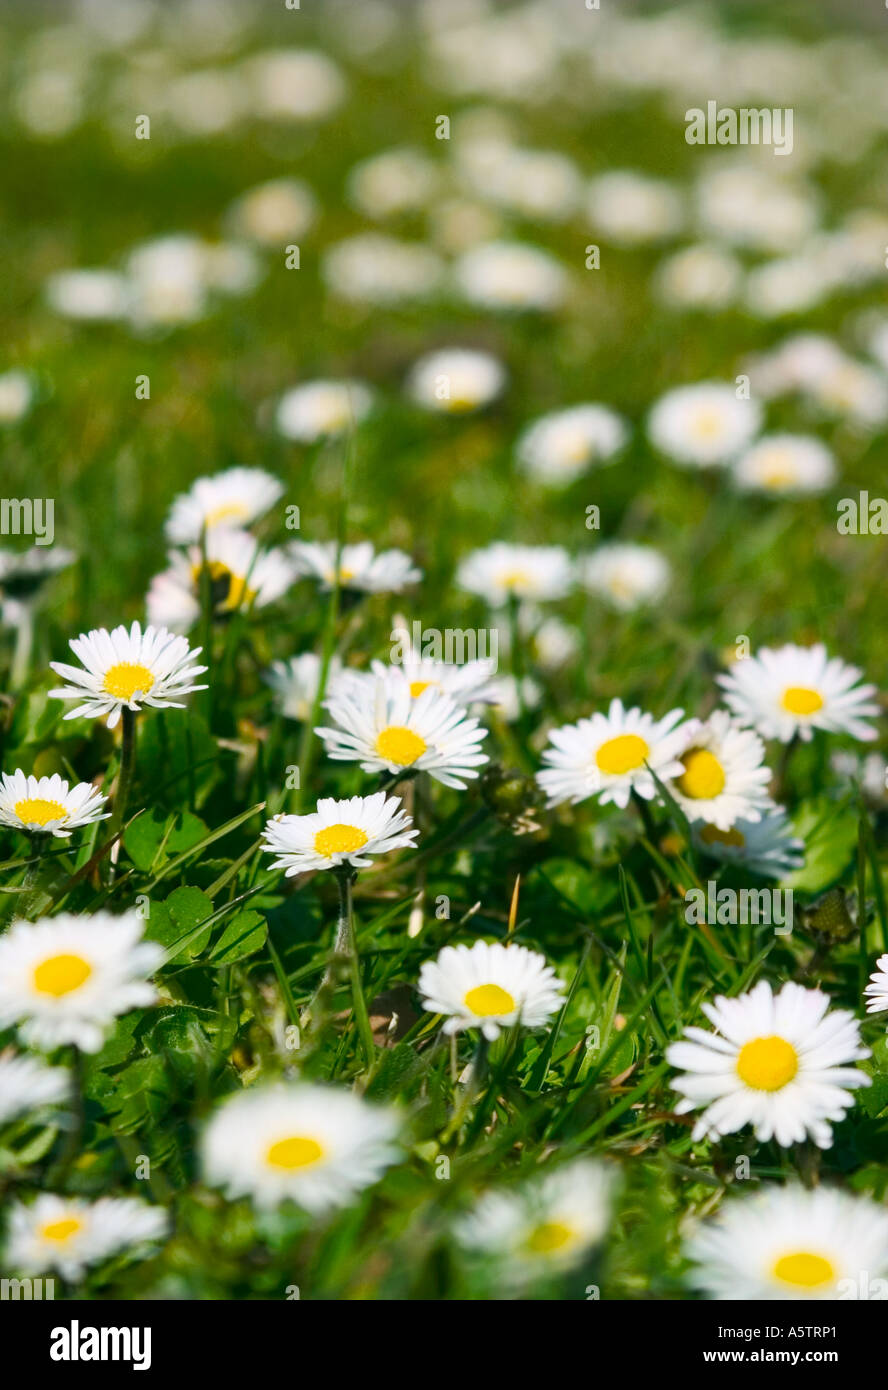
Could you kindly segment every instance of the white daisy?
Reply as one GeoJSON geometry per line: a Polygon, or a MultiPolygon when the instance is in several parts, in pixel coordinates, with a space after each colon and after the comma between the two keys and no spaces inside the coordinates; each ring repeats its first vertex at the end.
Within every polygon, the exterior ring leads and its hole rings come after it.
{"type": "Polygon", "coordinates": [[[0,779],[0,823],[21,830],[67,838],[73,829],[108,817],[109,813],[103,811],[107,798],[91,784],[79,783],[72,787],[57,774],[37,778],[18,769],[13,774],[3,773],[0,779]]]}
{"type": "Polygon", "coordinates": [[[877,733],[863,718],[879,714],[878,704],[871,698],[877,693],[874,684],[857,685],[863,672],[837,658],[830,659],[822,643],[807,648],[788,643],[779,649],[763,648],[754,656],[733,663],[728,673],[716,678],[724,693],[724,700],[740,723],[755,727],[762,736],[788,742],[796,735],[809,742],[815,729],[844,733],[861,740],[873,740],[877,733]]]}
{"type": "Polygon", "coordinates": [[[759,820],[753,821],[738,818],[727,831],[704,821],[696,821],[691,827],[693,841],[696,848],[706,855],[722,862],[738,864],[761,876],[779,879],[799,868],[804,862],[804,842],[795,836],[785,810],[779,806],[763,811],[759,820]]]}
{"type": "MultiPolygon", "coordinates": [[[[420,580],[422,573],[407,554],[397,548],[376,553],[371,543],[364,541],[351,545],[343,545],[339,558],[339,583],[343,589],[371,593],[396,593],[420,580]]],[[[298,574],[318,579],[322,589],[329,590],[334,586],[337,547],[335,542],[311,542],[293,541],[287,550],[295,565],[298,574]]]]}
{"type": "Polygon", "coordinates": [[[732,475],[735,482],[742,490],[767,492],[789,496],[819,493],[829,487],[837,475],[833,453],[816,437],[776,434],[764,436],[732,464],[732,475]]]}
{"type": "Polygon", "coordinates": [[[733,385],[707,382],[674,389],[659,399],[651,410],[648,422],[649,439],[659,451],[681,465],[705,468],[724,465],[743,450],[757,433],[761,422],[761,408],[755,400],[738,398],[733,385]]]}
{"type": "Polygon", "coordinates": [[[349,172],[347,186],[349,201],[361,212],[373,219],[381,219],[421,210],[426,206],[435,192],[440,178],[438,166],[424,154],[412,148],[398,148],[383,151],[359,162],[349,172]]]}
{"type": "Polygon", "coordinates": [[[683,221],[682,197],[677,188],[667,182],[630,170],[610,170],[589,182],[587,215],[595,232],[614,244],[628,246],[635,246],[672,237],[680,230],[683,221]]]}
{"type": "Polygon", "coordinates": [[[561,305],[567,295],[568,279],[563,266],[548,253],[536,247],[519,242],[495,241],[470,248],[459,257],[454,268],[454,278],[458,290],[469,303],[484,308],[508,310],[553,310],[561,305]]]}
{"type": "Polygon", "coordinates": [[[630,612],[641,606],[654,604],[667,592],[672,579],[672,569],[665,556],[652,547],[624,542],[602,542],[589,555],[581,557],[578,566],[578,578],[581,586],[604,600],[619,612],[630,612]]]}
{"type": "Polygon", "coordinates": [[[266,513],[282,496],[284,489],[279,480],[263,470],[256,468],[235,467],[214,475],[197,479],[188,492],[175,497],[165,525],[166,538],[174,544],[185,545],[199,542],[204,531],[220,526],[244,528],[266,513]]]}
{"type": "Polygon", "coordinates": [[[653,281],[654,290],[661,301],[668,306],[679,309],[721,310],[735,302],[740,291],[744,271],[739,260],[723,247],[716,244],[701,243],[684,248],[662,261],[657,268],[653,281]]]}
{"type": "Polygon", "coordinates": [[[704,170],[696,189],[700,222],[704,231],[718,240],[761,251],[775,253],[784,252],[800,245],[815,228],[818,214],[817,203],[810,189],[775,175],[745,160],[724,166],[713,162],[704,170]]]}
{"type": "Polygon", "coordinates": [[[771,1185],[750,1196],[728,1200],[715,1219],[701,1226],[687,1241],[686,1252],[697,1267],[688,1275],[691,1282],[713,1299],[738,1301],[870,1299],[884,1298],[885,1278],[888,1273],[888,1217],[884,1208],[872,1201],[826,1187],[808,1191],[794,1184],[782,1188],[771,1185]]]}
{"type": "Polygon", "coordinates": [[[80,669],[61,663],[50,663],[52,669],[69,684],[49,692],[51,697],[82,702],[64,716],[66,720],[78,717],[97,718],[107,716],[108,728],[114,728],[124,707],[137,712],[141,706],[185,708],[179,697],[207,687],[194,684],[194,678],[206,671],[206,667],[192,664],[202,648],[192,649],[184,637],[174,635],[166,629],[149,626],[143,631],[137,621],[128,630],[122,625],[113,630],[95,629],[70,641],[69,645],[82,664],[80,669]]]}
{"type": "Polygon", "coordinates": [[[66,1101],[70,1085],[69,1073],[63,1067],[49,1067],[36,1058],[23,1055],[0,1055],[0,1124],[5,1124],[23,1114],[66,1101]]]}
{"type": "Polygon", "coordinates": [[[408,394],[419,406],[445,413],[462,414],[481,409],[501,394],[506,382],[506,372],[501,362],[489,353],[463,348],[440,349],[422,357],[412,366],[407,383],[408,394]]]}
{"type": "MultiPolygon", "coordinates": [[[[313,652],[307,652],[285,661],[275,661],[265,674],[264,679],[273,690],[277,707],[285,718],[304,721],[310,717],[319,685],[321,670],[321,658],[313,652]]],[[[328,688],[332,689],[341,668],[341,660],[334,654],[328,669],[328,688]]]]}
{"type": "Polygon", "coordinates": [[[0,374],[0,424],[15,424],[26,415],[32,404],[34,397],[34,384],[30,374],[19,369],[13,369],[0,374]]]}
{"type": "Polygon", "coordinates": [[[286,243],[303,235],[310,229],[317,215],[317,204],[314,194],[306,184],[296,179],[282,178],[266,182],[247,191],[230,208],[228,218],[234,232],[238,235],[275,249],[283,247],[286,243]]]}
{"type": "Polygon", "coordinates": [[[163,1210],[132,1198],[104,1197],[92,1202],[79,1198],[41,1192],[30,1204],[15,1203],[10,1210],[4,1254],[5,1267],[16,1271],[38,1273],[43,1270],[56,1269],[68,1280],[77,1281],[87,1268],[123,1251],[144,1246],[162,1239],[167,1232],[168,1218],[163,1210]]]}
{"type": "Polygon", "coordinates": [[[47,1051],[71,1042],[88,1053],[100,1050],[105,1030],[120,1013],[155,1002],[156,992],[146,978],[163,963],[164,953],[160,945],[142,940],[144,921],[135,910],[116,916],[102,910],[87,917],[64,913],[32,923],[16,922],[0,940],[0,1027],[17,1025],[25,1042],[47,1051]]]}
{"type": "Polygon", "coordinates": [[[282,597],[296,580],[295,568],[285,551],[278,547],[263,550],[251,534],[245,531],[220,527],[207,532],[203,547],[191,547],[186,555],[176,552],[169,554],[170,567],[152,579],[146,599],[147,617],[155,627],[164,627],[173,632],[185,632],[198,620],[201,610],[201,588],[205,555],[214,615],[222,617],[236,611],[264,607],[282,597]]]}
{"type": "Polygon", "coordinates": [[[503,1029],[518,1024],[528,1028],[543,1027],[562,1005],[564,985],[542,954],[516,944],[488,943],[480,939],[471,945],[445,946],[435,960],[425,962],[421,968],[418,985],[425,1011],[446,1016],[443,1033],[454,1034],[469,1028],[478,1028],[487,1040],[495,1040],[503,1029]]]}
{"type": "Polygon", "coordinates": [[[67,318],[89,322],[115,321],[126,316],[130,305],[130,291],[126,277],[118,272],[97,268],[86,268],[56,272],[48,279],[45,289],[47,302],[54,311],[67,318]]]}
{"type": "Polygon", "coordinates": [[[686,734],[687,744],[678,756],[684,770],[669,782],[669,789],[690,820],[701,819],[726,833],[739,818],[754,822],[774,805],[767,789],[772,773],[764,764],[765,749],[763,743],[751,730],[739,728],[725,711],[715,711],[706,722],[689,721],[686,734]]]}
{"type": "Polygon", "coordinates": [[[509,1278],[522,1279],[569,1269],[602,1240],[607,1230],[615,1186],[615,1175],[605,1164],[581,1157],[548,1173],[538,1175],[518,1188],[491,1191],[483,1194],[474,1208],[456,1223],[454,1234],[461,1245],[480,1256],[490,1256],[506,1265],[509,1278]]]}
{"type": "Polygon", "coordinates": [[[0,590],[4,603],[25,603],[34,598],[47,580],[72,564],[77,557],[73,551],[57,545],[47,546],[35,545],[24,551],[0,550],[0,590]]]}
{"type": "Polygon", "coordinates": [[[565,597],[573,587],[574,576],[569,554],[560,546],[515,545],[503,542],[495,542],[485,548],[472,552],[460,562],[455,581],[458,586],[483,598],[494,607],[504,606],[512,596],[522,600],[555,600],[565,597]]]}
{"type": "Polygon", "coordinates": [[[364,680],[382,679],[392,681],[397,685],[406,682],[411,696],[416,699],[429,687],[443,691],[464,708],[480,703],[491,705],[497,703],[499,698],[499,683],[491,680],[497,664],[494,659],[477,658],[460,663],[440,661],[423,657],[409,648],[398,664],[387,666],[375,659],[371,664],[371,673],[364,676],[364,680]]]}
{"type": "Polygon", "coordinates": [[[694,1140],[733,1133],[751,1124],[759,1141],[774,1139],[783,1148],[811,1137],[820,1149],[832,1146],[831,1121],[840,1121],[853,1102],[852,1088],[870,1085],[870,1077],[847,1064],[870,1056],[869,1049],[861,1046],[859,1024],[850,1011],[829,1010],[830,997],[816,989],[807,990],[789,981],[775,996],[767,982],[761,980],[752,991],[732,999],[721,996],[701,1007],[716,1029],[713,1034],[695,1026],[684,1030],[687,1040],[671,1044],[665,1054],[670,1064],[684,1071],[672,1084],[683,1098],[675,1107],[677,1115],[703,1109],[691,1135],[694,1140]]]}
{"type": "Polygon", "coordinates": [[[367,797],[358,796],[343,800],[327,798],[318,800],[316,813],[304,815],[281,814],[268,821],[263,832],[264,839],[263,850],[280,856],[270,865],[270,869],[285,868],[287,878],[309,871],[336,868],[346,863],[360,869],[373,863],[369,856],[407,847],[412,848],[419,829],[412,828],[412,819],[402,808],[400,799],[379,792],[367,797]]]}
{"type": "Polygon", "coordinates": [[[360,381],[345,379],[312,381],[287,391],[278,402],[274,418],[277,431],[286,438],[300,443],[311,444],[323,438],[333,437],[346,432],[361,422],[369,414],[373,401],[372,391],[360,381]]]}
{"type": "Polygon", "coordinates": [[[202,1139],[203,1163],[208,1183],[223,1187],[231,1199],[250,1195],[260,1207],[273,1207],[289,1199],[315,1215],[348,1203],[360,1190],[374,1183],[397,1158],[397,1119],[393,1112],[371,1105],[353,1093],[325,1086],[300,1083],[267,1086],[244,1092],[226,1101],[212,1116],[202,1139]]]}
{"type": "Polygon", "coordinates": [[[888,1010],[888,954],[884,954],[876,961],[876,970],[871,974],[869,982],[864,991],[868,1001],[866,1008],[867,1013],[876,1013],[888,1010]]]}
{"type": "Polygon", "coordinates": [[[656,789],[651,770],[663,781],[682,773],[681,754],[687,742],[686,726],[681,725],[683,711],[675,708],[659,720],[637,708],[625,710],[620,699],[613,699],[606,715],[597,712],[593,716],[551,731],[548,737],[552,746],[544,751],[543,758],[548,766],[537,774],[537,781],[546,793],[549,805],[579,802],[596,795],[603,804],[611,802],[624,809],[633,791],[646,800],[655,799],[656,789]]]}
{"type": "Polygon", "coordinates": [[[345,99],[349,88],[341,68],[323,53],[304,48],[288,47],[261,50],[249,56],[243,64],[243,71],[249,85],[252,107],[260,117],[289,122],[312,122],[327,118],[345,99]]]}
{"type": "Polygon", "coordinates": [[[405,682],[398,688],[383,680],[377,680],[373,692],[361,687],[345,687],[324,702],[336,727],[315,729],[333,760],[358,761],[364,771],[397,773],[427,771],[432,778],[454,788],[465,789],[466,780],[478,777],[478,768],[490,760],[479,746],[488,732],[447,694],[432,687],[413,698],[405,682]]]}
{"type": "Polygon", "coordinates": [[[497,713],[509,723],[515,722],[522,717],[522,712],[537,709],[542,701],[542,689],[532,676],[522,676],[520,688],[514,675],[506,672],[498,682],[498,697],[496,703],[497,713]]]}
{"type": "Polygon", "coordinates": [[[519,438],[516,451],[522,473],[544,484],[562,486],[569,484],[595,464],[610,460],[624,445],[628,431],[622,418],[606,406],[595,404],[584,404],[544,415],[529,425],[519,438]]]}
{"type": "Polygon", "coordinates": [[[444,263],[431,248],[419,242],[406,242],[373,231],[352,236],[330,246],[324,255],[322,273],[329,289],[340,298],[357,303],[389,307],[428,299],[441,289],[444,276],[444,263]]]}

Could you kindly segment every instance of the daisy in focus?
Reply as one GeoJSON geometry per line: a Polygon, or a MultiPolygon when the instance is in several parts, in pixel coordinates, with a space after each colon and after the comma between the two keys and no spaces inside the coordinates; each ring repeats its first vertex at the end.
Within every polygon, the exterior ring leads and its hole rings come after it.
{"type": "Polygon", "coordinates": [[[864,992],[867,998],[866,1013],[876,1013],[888,1010],[888,954],[884,954],[876,961],[876,969],[871,975],[864,992]]]}
{"type": "Polygon", "coordinates": [[[797,496],[820,493],[830,486],[836,476],[835,462],[831,452],[818,438],[785,434],[774,434],[763,437],[732,464],[732,476],[737,486],[745,491],[758,491],[783,496],[797,496]]]}
{"type": "Polygon", "coordinates": [[[480,940],[471,945],[445,946],[434,961],[427,961],[421,968],[418,986],[425,1011],[446,1016],[443,1032],[449,1035],[471,1028],[478,1028],[486,1039],[494,1041],[502,1030],[518,1024],[531,1029],[544,1026],[562,1006],[564,985],[542,954],[514,944],[490,943],[480,940]]]}
{"type": "Polygon", "coordinates": [[[648,423],[649,438],[657,450],[681,465],[705,468],[724,465],[741,452],[759,431],[762,411],[756,401],[738,398],[734,386],[722,383],[703,383],[671,390],[653,406],[648,423]]]}
{"type": "Polygon", "coordinates": [[[779,648],[762,648],[755,656],[734,662],[727,674],[715,677],[724,692],[725,702],[740,723],[753,727],[765,738],[776,738],[785,744],[797,735],[804,741],[810,741],[815,730],[844,733],[860,740],[873,740],[877,733],[864,719],[879,714],[879,706],[873,699],[877,689],[873,684],[858,685],[862,671],[836,658],[829,658],[823,644],[806,647],[787,644],[779,648]]]}
{"type": "Polygon", "coordinates": [[[92,1202],[79,1198],[42,1193],[30,1204],[15,1203],[10,1210],[4,1254],[7,1267],[18,1271],[38,1273],[43,1270],[56,1269],[67,1280],[77,1281],[89,1267],[127,1250],[134,1251],[164,1238],[169,1221],[164,1210],[132,1198],[104,1197],[92,1202]]]}
{"type": "Polygon", "coordinates": [[[209,1184],[223,1188],[231,1199],[249,1195],[260,1207],[274,1207],[289,1199],[315,1215],[349,1203],[358,1192],[375,1182],[397,1158],[397,1118],[393,1112],[370,1104],[353,1093],[326,1086],[300,1083],[259,1087],[235,1095],[214,1112],[205,1131],[202,1144],[204,1173],[209,1184]]]}
{"type": "Polygon", "coordinates": [[[143,631],[139,623],[135,621],[129,630],[123,624],[113,630],[95,629],[70,641],[69,646],[82,664],[82,669],[61,663],[50,663],[51,667],[68,684],[49,692],[50,697],[81,702],[63,717],[67,720],[80,717],[107,718],[108,728],[115,728],[124,708],[137,712],[142,706],[184,708],[181,697],[208,687],[195,684],[195,678],[206,671],[207,667],[192,664],[202,648],[191,648],[184,637],[175,635],[165,628],[149,626],[143,631]]]}
{"type": "Polygon", "coordinates": [[[832,1146],[831,1121],[840,1121],[853,1103],[853,1088],[870,1085],[870,1077],[850,1064],[870,1056],[869,1049],[861,1045],[859,1023],[848,1010],[829,1011],[830,997],[816,989],[807,990],[790,981],[775,995],[766,981],[760,981],[752,991],[731,999],[720,996],[701,1007],[716,1029],[713,1034],[695,1026],[685,1030],[686,1040],[671,1044],[665,1054],[670,1064],[684,1071],[672,1084],[682,1097],[675,1109],[678,1115],[702,1109],[691,1136],[695,1140],[733,1133],[750,1124],[760,1142],[774,1139],[783,1148],[810,1138],[822,1149],[832,1146]]]}
{"type": "Polygon", "coordinates": [[[377,680],[373,692],[350,684],[324,702],[336,727],[322,727],[314,730],[324,743],[328,757],[335,760],[359,762],[364,772],[425,772],[444,785],[464,790],[467,780],[478,777],[478,768],[490,760],[479,748],[487,731],[445,692],[430,687],[414,698],[405,682],[397,689],[389,682],[377,680]]]}
{"type": "Polygon", "coordinates": [[[804,862],[804,842],[795,836],[785,810],[781,806],[762,811],[760,819],[752,822],[739,817],[727,831],[704,821],[695,822],[691,828],[694,845],[704,854],[720,862],[737,864],[764,877],[780,879],[801,867],[804,862]]]}
{"type": "Polygon", "coordinates": [[[688,747],[679,755],[683,771],[669,782],[669,790],[691,821],[700,819],[727,833],[739,818],[754,822],[773,805],[768,789],[772,771],[764,765],[765,749],[763,743],[752,731],[738,727],[724,711],[715,711],[705,723],[691,723],[688,732],[688,747]]]}
{"type": "Polygon", "coordinates": [[[234,467],[214,475],[197,479],[189,490],[174,499],[165,526],[166,538],[175,545],[189,545],[199,542],[203,533],[219,526],[244,528],[267,513],[283,494],[283,484],[272,475],[259,468],[234,467]]]}
{"type": "Polygon", "coordinates": [[[48,1051],[70,1042],[89,1054],[101,1049],[105,1031],[119,1014],[154,1003],[157,993],[147,979],[162,963],[166,955],[159,944],[143,940],[144,921],[133,909],[119,916],[101,910],[88,917],[64,913],[34,922],[15,922],[0,939],[0,1028],[17,1026],[27,1044],[48,1051]]]}
{"type": "MultiPolygon", "coordinates": [[[[397,548],[376,553],[371,543],[364,541],[356,544],[342,546],[339,558],[339,585],[344,590],[368,593],[396,593],[420,580],[422,573],[407,554],[397,548]]],[[[288,552],[299,575],[316,579],[324,590],[332,590],[336,581],[337,546],[335,542],[309,542],[295,541],[290,544],[288,552]]]]}
{"type": "Polygon", "coordinates": [[[657,790],[651,771],[664,781],[681,775],[685,767],[680,758],[687,745],[687,726],[681,726],[683,711],[675,708],[659,720],[637,708],[625,709],[619,699],[613,699],[606,715],[599,713],[549,732],[550,745],[542,754],[547,767],[537,773],[537,781],[546,793],[550,807],[565,802],[576,803],[596,795],[603,805],[611,801],[622,809],[626,807],[633,791],[646,800],[653,800],[657,790]]]}
{"type": "Polygon", "coordinates": [[[18,769],[12,774],[3,773],[0,779],[0,824],[32,833],[68,837],[73,829],[108,817],[110,813],[103,811],[107,798],[90,783],[78,783],[72,787],[57,774],[37,778],[18,769]]]}
{"type": "Polygon", "coordinates": [[[527,476],[546,485],[566,486],[595,464],[609,461],[625,444],[629,432],[622,418],[606,406],[595,404],[584,404],[542,416],[527,427],[519,438],[516,451],[521,471],[527,476]]]}
{"type": "Polygon", "coordinates": [[[316,813],[305,815],[281,814],[268,821],[263,832],[263,850],[280,856],[271,863],[270,869],[284,868],[287,878],[310,871],[338,868],[345,864],[358,868],[368,867],[372,862],[369,856],[387,853],[400,848],[416,848],[414,843],[419,831],[413,827],[412,819],[402,808],[400,799],[379,792],[367,797],[358,796],[343,800],[325,798],[318,800],[316,813]]]}
{"type": "Polygon", "coordinates": [[[186,555],[176,552],[169,554],[170,567],[152,578],[146,600],[147,616],[151,624],[178,633],[187,632],[199,619],[201,612],[201,594],[204,569],[208,572],[212,610],[215,618],[223,618],[237,611],[265,607],[282,597],[296,581],[294,564],[280,547],[262,549],[250,533],[234,528],[218,527],[206,533],[203,548],[191,547],[186,555]]]}
{"type": "Polygon", "coordinates": [[[581,587],[603,599],[618,612],[630,612],[640,607],[658,602],[668,590],[672,579],[671,567],[665,557],[652,547],[630,543],[606,542],[596,547],[589,555],[581,558],[578,567],[578,577],[581,587]]]}
{"type": "Polygon", "coordinates": [[[281,436],[299,443],[308,444],[343,434],[366,418],[373,404],[373,397],[369,388],[359,381],[349,380],[336,381],[318,380],[291,389],[282,396],[275,411],[275,425],[281,436]]]}
{"type": "Polygon", "coordinates": [[[0,1055],[0,1125],[5,1124],[23,1114],[39,1110],[44,1107],[64,1103],[68,1095],[70,1084],[69,1074],[63,1067],[50,1067],[38,1059],[23,1054],[19,1055],[0,1055]]]}
{"type": "Polygon", "coordinates": [[[744,1301],[865,1299],[884,1299],[888,1269],[888,1217],[884,1208],[872,1201],[824,1187],[808,1191],[794,1184],[783,1187],[770,1186],[752,1196],[727,1200],[715,1220],[703,1224],[688,1240],[685,1251],[696,1266],[688,1276],[691,1282],[711,1299],[744,1301]]]}
{"type": "Polygon", "coordinates": [[[487,353],[463,348],[437,350],[418,359],[411,370],[407,383],[407,392],[415,403],[425,408],[445,413],[458,414],[470,413],[483,408],[499,396],[506,385],[506,373],[501,361],[487,353]]]}
{"type": "Polygon", "coordinates": [[[569,554],[560,546],[515,545],[504,542],[495,542],[485,548],[472,552],[461,561],[455,579],[457,586],[481,597],[494,607],[505,606],[512,598],[531,601],[556,600],[565,597],[573,587],[574,577],[569,554]]]}
{"type": "MultiPolygon", "coordinates": [[[[273,691],[276,705],[282,715],[286,718],[304,722],[310,717],[319,686],[321,671],[321,659],[316,653],[306,652],[288,660],[274,662],[266,673],[264,679],[273,691]]],[[[328,674],[328,687],[332,688],[341,669],[341,660],[334,654],[331,659],[328,674]]]]}

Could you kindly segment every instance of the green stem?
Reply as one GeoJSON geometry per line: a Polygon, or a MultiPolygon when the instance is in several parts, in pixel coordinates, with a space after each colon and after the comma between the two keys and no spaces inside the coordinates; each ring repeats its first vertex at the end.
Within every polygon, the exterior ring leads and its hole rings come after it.
{"type": "Polygon", "coordinates": [[[30,667],[34,630],[33,611],[30,603],[24,602],[19,605],[19,619],[16,631],[16,638],[10,676],[10,689],[17,692],[23,688],[27,680],[30,667]]]}
{"type": "MultiPolygon", "coordinates": [[[[121,758],[113,804],[113,809],[109,827],[109,836],[112,841],[120,834],[124,820],[135,768],[136,718],[135,712],[124,706],[122,713],[122,741],[121,758]]],[[[110,876],[112,883],[116,872],[116,857],[113,853],[110,876]]]]}
{"type": "Polygon", "coordinates": [[[340,897],[340,912],[337,933],[337,954],[346,954],[348,958],[353,1008],[359,1036],[368,1068],[374,1063],[376,1052],[360,975],[360,964],[357,947],[352,900],[352,885],[356,876],[350,865],[343,865],[336,873],[340,897]]]}

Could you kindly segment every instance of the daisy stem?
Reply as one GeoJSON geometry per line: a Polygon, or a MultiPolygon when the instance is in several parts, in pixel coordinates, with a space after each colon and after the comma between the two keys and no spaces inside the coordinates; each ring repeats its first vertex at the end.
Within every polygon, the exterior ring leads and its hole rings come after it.
{"type": "MultiPolygon", "coordinates": [[[[112,840],[117,837],[123,824],[135,765],[135,746],[136,716],[134,711],[124,706],[122,713],[122,740],[121,757],[113,806],[113,811],[109,827],[109,835],[112,840]]],[[[116,869],[116,856],[112,850],[112,861],[111,874],[112,882],[116,869]]]]}
{"type": "Polygon", "coordinates": [[[38,907],[41,896],[37,883],[50,836],[45,834],[34,834],[31,839],[32,855],[22,883],[21,894],[22,904],[20,916],[26,920],[31,920],[38,907]]]}
{"type": "Polygon", "coordinates": [[[633,789],[632,797],[641,817],[646,837],[651,845],[656,847],[657,841],[657,831],[649,803],[633,789]]]}
{"type": "Polygon", "coordinates": [[[786,795],[789,770],[792,756],[799,742],[798,734],[794,733],[788,743],[785,744],[780,760],[776,776],[776,785],[774,796],[775,800],[782,803],[786,795]]]}
{"type": "Polygon", "coordinates": [[[339,894],[339,915],[335,950],[337,955],[344,955],[348,958],[353,1008],[358,1031],[367,1066],[372,1066],[376,1052],[360,975],[360,964],[357,948],[352,899],[352,885],[356,877],[355,871],[347,864],[339,867],[335,872],[339,894]]]}
{"type": "Polygon", "coordinates": [[[511,671],[514,681],[519,714],[519,726],[523,737],[525,732],[526,712],[523,687],[524,671],[523,653],[519,625],[520,602],[515,594],[510,593],[509,599],[510,647],[511,671]]]}
{"type": "Polygon", "coordinates": [[[76,1158],[82,1142],[85,1120],[83,1055],[75,1043],[72,1047],[72,1056],[70,1078],[71,1087],[70,1126],[57,1159],[46,1179],[50,1190],[59,1187],[76,1158]]]}
{"type": "Polygon", "coordinates": [[[33,611],[30,603],[25,602],[19,605],[19,618],[16,630],[16,637],[10,677],[10,687],[14,692],[24,687],[29,673],[34,634],[33,611]]]}
{"type": "Polygon", "coordinates": [[[336,645],[340,589],[339,576],[340,544],[337,549],[334,582],[330,594],[322,645],[318,682],[309,717],[303,726],[298,757],[298,764],[300,771],[299,784],[296,794],[296,810],[300,807],[310,778],[316,747],[315,727],[318,721],[326,689],[330,668],[336,645]]]}

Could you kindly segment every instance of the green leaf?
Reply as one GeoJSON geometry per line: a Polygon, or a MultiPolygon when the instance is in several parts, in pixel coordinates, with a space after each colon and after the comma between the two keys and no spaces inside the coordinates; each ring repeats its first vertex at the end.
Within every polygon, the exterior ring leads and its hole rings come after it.
{"type": "Polygon", "coordinates": [[[264,917],[259,913],[251,909],[245,909],[237,914],[228,924],[210,952],[209,959],[212,964],[219,966],[226,965],[243,958],[261,949],[265,942],[268,928],[264,917]]]}
{"type": "Polygon", "coordinates": [[[782,881],[786,888],[808,893],[819,893],[838,881],[854,855],[858,831],[858,817],[853,807],[848,803],[840,804],[824,796],[802,802],[791,819],[796,833],[804,840],[806,848],[804,866],[789,875],[782,881]]]}
{"type": "Polygon", "coordinates": [[[200,889],[184,886],[174,890],[166,899],[158,903],[152,902],[145,937],[162,945],[169,951],[168,963],[186,963],[192,960],[206,948],[211,934],[211,928],[209,924],[188,939],[198,926],[213,915],[213,903],[200,889]],[[182,943],[180,950],[175,948],[182,943]]]}

